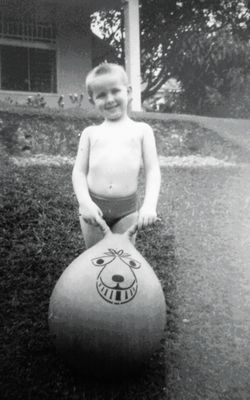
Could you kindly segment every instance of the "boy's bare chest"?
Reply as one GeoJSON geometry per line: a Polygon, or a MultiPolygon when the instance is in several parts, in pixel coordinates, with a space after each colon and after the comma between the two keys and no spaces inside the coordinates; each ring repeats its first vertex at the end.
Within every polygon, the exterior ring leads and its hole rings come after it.
{"type": "Polygon", "coordinates": [[[129,135],[107,135],[102,137],[101,135],[97,135],[92,138],[90,144],[91,152],[96,153],[109,153],[109,154],[114,152],[123,154],[129,152],[127,153],[133,152],[131,153],[137,152],[141,150],[141,140],[139,136],[132,135],[128,134],[129,135]]]}

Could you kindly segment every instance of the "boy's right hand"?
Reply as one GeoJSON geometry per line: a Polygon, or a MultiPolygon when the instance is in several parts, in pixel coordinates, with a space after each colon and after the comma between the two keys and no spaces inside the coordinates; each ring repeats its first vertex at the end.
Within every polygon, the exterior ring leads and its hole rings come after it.
{"type": "Polygon", "coordinates": [[[99,226],[102,222],[103,213],[102,212],[100,208],[93,202],[87,205],[81,206],[80,204],[79,209],[79,217],[81,218],[87,223],[94,226],[99,226]]]}

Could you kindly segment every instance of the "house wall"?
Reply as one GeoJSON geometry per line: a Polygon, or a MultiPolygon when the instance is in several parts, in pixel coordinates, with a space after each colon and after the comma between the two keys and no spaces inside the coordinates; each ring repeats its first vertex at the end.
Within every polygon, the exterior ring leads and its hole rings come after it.
{"type": "Polygon", "coordinates": [[[84,83],[86,75],[92,67],[92,57],[90,23],[90,18],[88,13],[82,7],[72,7],[69,3],[58,9],[57,20],[57,78],[57,89],[59,95],[63,93],[65,101],[65,107],[72,106],[69,97],[70,93],[84,94],[83,106],[88,108],[89,104],[85,92],[84,83]]]}
{"type": "MultiPolygon", "coordinates": [[[[86,2],[76,3],[72,6],[71,2],[63,1],[56,5],[55,17],[57,36],[56,46],[57,64],[57,93],[42,93],[48,106],[53,107],[58,107],[58,100],[60,95],[64,95],[64,100],[65,108],[74,107],[69,97],[70,93],[84,94],[82,103],[82,107],[92,110],[92,106],[89,104],[84,87],[85,76],[92,66],[92,44],[90,28],[90,12],[86,7],[86,2]]],[[[0,100],[5,100],[8,98],[21,104],[26,102],[28,97],[37,94],[30,92],[23,92],[7,91],[0,90],[0,100]]],[[[45,2],[42,7],[47,7],[45,2]]]]}

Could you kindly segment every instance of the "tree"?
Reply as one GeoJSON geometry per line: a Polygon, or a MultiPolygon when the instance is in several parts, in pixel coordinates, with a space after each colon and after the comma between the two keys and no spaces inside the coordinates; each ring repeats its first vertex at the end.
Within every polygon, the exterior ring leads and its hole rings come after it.
{"type": "MultiPolygon", "coordinates": [[[[144,89],[142,93],[143,100],[153,95],[170,77],[174,77],[180,82],[182,89],[187,111],[201,113],[210,106],[215,105],[228,95],[232,88],[247,79],[250,63],[249,39],[250,35],[250,2],[246,0],[154,0],[141,0],[140,8],[141,28],[141,68],[144,89]]],[[[100,30],[103,36],[116,50],[117,61],[122,63],[124,59],[123,43],[124,39],[124,34],[122,13],[116,10],[99,13],[99,21],[93,19],[94,24],[98,22],[100,30]]]]}

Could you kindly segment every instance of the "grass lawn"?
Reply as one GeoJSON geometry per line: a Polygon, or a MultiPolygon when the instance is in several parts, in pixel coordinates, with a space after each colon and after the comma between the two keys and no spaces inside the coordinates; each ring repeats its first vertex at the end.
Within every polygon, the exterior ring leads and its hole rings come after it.
{"type": "MultiPolygon", "coordinates": [[[[68,264],[84,250],[77,214],[77,206],[71,183],[71,165],[28,165],[20,167],[8,161],[3,152],[0,163],[2,195],[0,204],[1,220],[1,258],[2,262],[1,275],[1,317],[3,328],[1,332],[1,399],[11,400],[26,399],[36,400],[57,399],[106,400],[119,399],[134,400],[171,399],[172,386],[178,378],[175,366],[176,319],[174,299],[175,287],[175,278],[174,239],[166,228],[168,199],[161,197],[159,206],[161,221],[155,228],[150,228],[138,234],[137,247],[153,267],[163,286],[167,305],[167,324],[165,334],[165,342],[159,350],[152,358],[145,373],[140,377],[121,383],[81,380],[72,374],[57,355],[48,332],[47,317],[49,298],[56,281],[68,264]]],[[[156,121],[154,126],[157,138],[158,152],[163,155],[185,155],[200,154],[204,156],[213,154],[219,158],[238,160],[241,155],[240,150],[224,143],[215,135],[211,134],[208,141],[207,133],[198,128],[190,129],[190,123],[169,124],[167,140],[162,123],[156,121]]],[[[167,188],[166,172],[162,168],[162,185],[164,193],[167,188]]],[[[140,179],[140,193],[144,189],[140,179]]]]}
{"type": "MultiPolygon", "coordinates": [[[[1,228],[3,244],[1,248],[1,260],[5,260],[1,270],[1,293],[3,330],[1,330],[2,356],[1,364],[3,371],[1,375],[1,399],[96,399],[141,399],[164,398],[166,393],[166,376],[172,374],[171,355],[164,345],[151,361],[143,377],[121,385],[84,382],[80,382],[67,368],[57,356],[48,333],[47,318],[49,298],[54,285],[65,267],[83,251],[83,243],[78,222],[76,201],[73,195],[71,183],[71,166],[36,166],[19,168],[5,161],[2,166],[1,185],[4,189],[1,204],[1,228]]],[[[153,266],[164,287],[168,309],[168,325],[166,333],[168,344],[174,334],[174,317],[171,313],[171,292],[174,288],[173,263],[173,251],[170,237],[163,233],[163,222],[154,229],[149,229],[140,233],[137,240],[138,248],[153,266]]]]}

